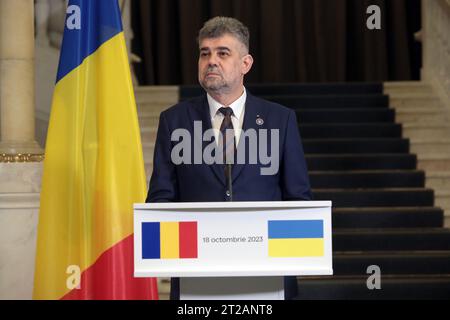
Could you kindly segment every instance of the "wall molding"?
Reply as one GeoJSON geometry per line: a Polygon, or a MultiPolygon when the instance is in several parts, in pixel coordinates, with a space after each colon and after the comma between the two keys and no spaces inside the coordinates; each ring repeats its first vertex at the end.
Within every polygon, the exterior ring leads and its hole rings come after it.
{"type": "Polygon", "coordinates": [[[40,209],[40,193],[0,193],[0,214],[1,210],[20,209],[40,209]]]}

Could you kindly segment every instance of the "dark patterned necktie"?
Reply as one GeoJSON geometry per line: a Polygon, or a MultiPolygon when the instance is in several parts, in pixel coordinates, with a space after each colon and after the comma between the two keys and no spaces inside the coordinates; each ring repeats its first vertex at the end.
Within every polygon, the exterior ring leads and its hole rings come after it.
{"type": "Polygon", "coordinates": [[[220,129],[222,136],[223,142],[222,146],[223,150],[223,158],[224,164],[234,164],[235,148],[235,140],[233,124],[232,125],[231,116],[233,115],[233,111],[231,107],[221,107],[219,110],[224,116],[220,129]]]}

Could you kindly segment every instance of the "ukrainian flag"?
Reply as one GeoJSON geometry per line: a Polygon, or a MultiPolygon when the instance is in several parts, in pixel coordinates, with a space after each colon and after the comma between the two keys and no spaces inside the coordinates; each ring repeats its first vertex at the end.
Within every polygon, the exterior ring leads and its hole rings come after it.
{"type": "Polygon", "coordinates": [[[268,221],[268,249],[270,257],[319,257],[324,255],[323,221],[324,220],[275,220],[271,221],[268,221]]]}
{"type": "Polygon", "coordinates": [[[133,257],[133,203],[145,202],[146,180],[136,108],[119,8],[117,0],[71,0],[68,5],[66,23],[53,99],[45,153],[38,232],[34,290],[34,299],[158,299],[155,279],[134,278],[133,257]]]}

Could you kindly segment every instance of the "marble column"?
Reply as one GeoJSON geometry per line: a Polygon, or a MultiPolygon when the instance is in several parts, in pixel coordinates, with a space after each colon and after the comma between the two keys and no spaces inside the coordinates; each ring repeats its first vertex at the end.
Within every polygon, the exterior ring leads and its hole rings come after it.
{"type": "Polygon", "coordinates": [[[36,42],[41,46],[49,46],[48,27],[48,23],[50,15],[50,5],[49,0],[35,0],[35,13],[36,21],[35,25],[36,29],[36,42]]]}
{"type": "Polygon", "coordinates": [[[34,0],[0,0],[0,105],[1,119],[0,162],[33,161],[36,155],[42,155],[43,151],[35,140],[35,108],[34,73],[34,0]]]}
{"type": "Polygon", "coordinates": [[[127,48],[129,61],[130,65],[130,69],[132,80],[133,86],[140,86],[134,70],[133,63],[139,63],[143,60],[131,51],[131,46],[134,35],[131,22],[131,0],[119,0],[119,4],[121,9],[122,21],[123,29],[127,48]]]}
{"type": "Polygon", "coordinates": [[[0,299],[31,299],[33,287],[34,266],[36,239],[36,231],[38,218],[43,152],[35,140],[35,125],[34,40],[34,0],[0,0],[0,160],[0,299]]]}

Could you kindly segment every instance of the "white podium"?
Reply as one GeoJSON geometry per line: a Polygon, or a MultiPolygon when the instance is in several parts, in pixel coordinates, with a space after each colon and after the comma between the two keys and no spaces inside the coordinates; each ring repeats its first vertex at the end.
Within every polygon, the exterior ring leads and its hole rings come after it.
{"type": "Polygon", "coordinates": [[[135,277],[180,277],[180,299],[200,299],[235,300],[284,299],[283,276],[292,275],[332,275],[332,246],[331,201],[284,201],[282,202],[229,202],[151,203],[134,205],[134,249],[135,277]]]}

